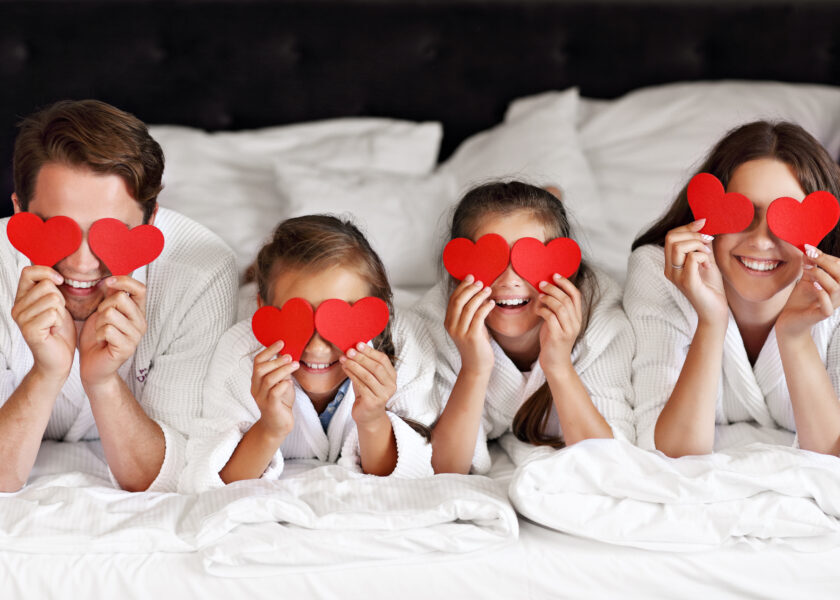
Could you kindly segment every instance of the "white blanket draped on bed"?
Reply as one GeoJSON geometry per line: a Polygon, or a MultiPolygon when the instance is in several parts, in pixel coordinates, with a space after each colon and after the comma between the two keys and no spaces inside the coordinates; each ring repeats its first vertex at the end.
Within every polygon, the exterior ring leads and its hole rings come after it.
{"type": "Polygon", "coordinates": [[[840,545],[840,458],[759,442],[728,448],[711,455],[671,459],[658,452],[646,451],[620,440],[588,440],[562,450],[534,449],[508,435],[501,443],[518,466],[510,485],[510,498],[520,514],[553,529],[598,540],[642,548],[675,551],[705,550],[741,542],[760,545],[769,540],[803,551],[820,551],[840,545]]]}
{"type": "Polygon", "coordinates": [[[0,495],[0,550],[61,554],[102,553],[200,552],[207,570],[217,574],[246,575],[291,569],[342,567],[368,561],[399,560],[422,554],[470,552],[504,544],[517,538],[518,523],[503,486],[485,477],[447,476],[413,480],[402,480],[361,475],[334,465],[321,466],[315,461],[290,461],[288,476],[278,481],[245,481],[200,494],[147,493],[135,494],[112,488],[99,442],[43,442],[30,482],[19,492],[0,495]]]}

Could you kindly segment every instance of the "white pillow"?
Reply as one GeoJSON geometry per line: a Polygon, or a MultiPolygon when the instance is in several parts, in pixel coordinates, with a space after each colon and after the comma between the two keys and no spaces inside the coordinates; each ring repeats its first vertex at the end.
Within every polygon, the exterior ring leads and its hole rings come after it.
{"type": "Polygon", "coordinates": [[[405,173],[429,173],[436,165],[442,132],[441,124],[435,122],[419,123],[377,118],[347,118],[232,132],[228,131],[209,133],[202,130],[178,126],[150,126],[150,133],[162,146],[166,159],[165,180],[199,177],[238,176],[253,172],[269,173],[277,157],[292,158],[297,162],[311,162],[341,169],[377,169],[405,173]]]}
{"type": "Polygon", "coordinates": [[[163,148],[166,159],[163,190],[159,198],[161,205],[178,211],[201,223],[219,235],[236,252],[240,276],[253,260],[264,239],[287,212],[287,199],[279,195],[275,183],[274,164],[277,160],[307,162],[339,169],[379,169],[405,173],[425,173],[431,171],[437,159],[442,131],[439,123],[414,123],[381,119],[339,119],[335,120],[239,132],[208,133],[200,130],[173,126],[152,126],[150,132],[163,148]]]}
{"type": "Polygon", "coordinates": [[[456,183],[447,173],[424,175],[402,175],[377,171],[339,171],[294,164],[277,163],[277,183],[281,193],[289,198],[289,217],[326,213],[341,216],[351,216],[353,221],[363,232],[384,263],[392,286],[430,286],[439,278],[439,262],[449,209],[456,196],[456,183]]]}
{"type": "Polygon", "coordinates": [[[589,107],[579,133],[581,143],[598,182],[613,239],[628,256],[633,239],[664,212],[716,142],[732,127],[759,119],[788,120],[798,124],[814,135],[835,158],[840,148],[840,88],[812,85],[730,81],[666,85],[638,90],[605,105],[600,101],[589,107]]]}
{"type": "Polygon", "coordinates": [[[612,261],[610,255],[603,252],[605,233],[605,216],[595,180],[587,160],[578,141],[576,126],[578,111],[578,90],[573,88],[566,91],[544,95],[529,99],[528,105],[511,113],[518,103],[511,105],[507,121],[493,128],[475,135],[461,144],[452,157],[440,167],[440,171],[453,175],[458,185],[460,195],[476,185],[495,179],[519,179],[543,187],[551,185],[560,188],[577,240],[582,246],[586,257],[612,272],[612,261]]]}

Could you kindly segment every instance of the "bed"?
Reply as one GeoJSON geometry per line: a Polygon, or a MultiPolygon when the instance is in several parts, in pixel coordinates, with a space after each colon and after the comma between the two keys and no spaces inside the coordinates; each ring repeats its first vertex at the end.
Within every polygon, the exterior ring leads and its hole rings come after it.
{"type": "MultiPolygon", "coordinates": [[[[793,119],[817,136],[835,157],[840,155],[840,64],[836,32],[840,7],[828,2],[690,2],[442,0],[383,2],[372,0],[34,2],[0,1],[0,192],[11,194],[11,150],[17,118],[59,97],[97,97],[133,112],[149,124],[168,156],[162,205],[182,211],[213,229],[234,247],[242,274],[270,226],[286,216],[314,211],[352,212],[384,256],[401,306],[409,305],[437,276],[441,223],[460,192],[472,182],[499,176],[518,176],[561,187],[575,217],[584,250],[600,266],[622,281],[631,237],[663,209],[710,144],[732,125],[758,117],[793,119]],[[405,252],[404,239],[415,239],[424,252],[405,252]]],[[[494,467],[489,478],[441,478],[413,512],[401,512],[399,504],[381,506],[387,525],[371,533],[358,496],[371,482],[305,463],[285,487],[235,486],[212,497],[129,494],[108,490],[97,445],[45,444],[27,490],[0,498],[0,594],[3,598],[76,596],[171,597],[465,597],[580,598],[609,597],[834,598],[840,588],[840,508],[833,499],[840,472],[831,461],[772,449],[780,433],[756,430],[750,452],[719,454],[741,478],[729,483],[741,493],[692,505],[658,495],[650,473],[616,484],[611,494],[587,491],[588,475],[599,473],[599,491],[620,477],[594,467],[597,454],[608,451],[637,466],[633,448],[586,444],[557,458],[525,451],[510,439],[493,449],[494,467]],[[772,490],[746,485],[757,458],[794,473],[772,490]],[[597,500],[605,516],[583,531],[564,507],[581,509],[597,500]],[[564,477],[573,494],[539,485],[533,474],[564,477]],[[801,498],[781,484],[814,473],[801,498]],[[646,522],[623,518],[644,510],[674,513],[646,522]],[[757,519],[745,520],[757,497],[768,503],[757,519]],[[706,519],[717,528],[690,530],[706,519]],[[316,484],[312,497],[295,492],[316,484]],[[342,513],[330,500],[349,501],[342,513]],[[76,535],[82,523],[91,535],[76,535]]],[[[680,492],[699,478],[695,463],[664,484],[680,492]]],[[[240,316],[253,309],[253,287],[242,285],[240,316]]]]}

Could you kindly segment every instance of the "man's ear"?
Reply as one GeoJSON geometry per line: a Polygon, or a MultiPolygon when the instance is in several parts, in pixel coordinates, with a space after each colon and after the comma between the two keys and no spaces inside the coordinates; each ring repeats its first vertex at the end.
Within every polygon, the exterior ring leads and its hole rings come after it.
{"type": "Polygon", "coordinates": [[[159,206],[160,205],[156,203],[154,209],[147,222],[148,225],[153,225],[154,223],[155,218],[157,214],[159,206]]]}
{"type": "Polygon", "coordinates": [[[18,197],[16,193],[12,193],[11,198],[13,205],[14,213],[16,214],[20,212],[22,212],[20,206],[20,202],[18,197]]]}

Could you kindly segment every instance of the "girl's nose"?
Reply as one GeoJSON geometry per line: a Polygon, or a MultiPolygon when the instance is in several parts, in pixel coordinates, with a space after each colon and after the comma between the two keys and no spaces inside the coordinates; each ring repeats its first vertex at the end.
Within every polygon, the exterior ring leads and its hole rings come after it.
{"type": "Polygon", "coordinates": [[[484,282],[496,286],[514,287],[523,285],[523,280],[515,271],[510,262],[504,272],[493,282],[484,282]]]}
{"type": "Polygon", "coordinates": [[[323,338],[316,331],[305,348],[304,352],[309,352],[315,354],[326,354],[332,352],[332,345],[323,338]]]}

